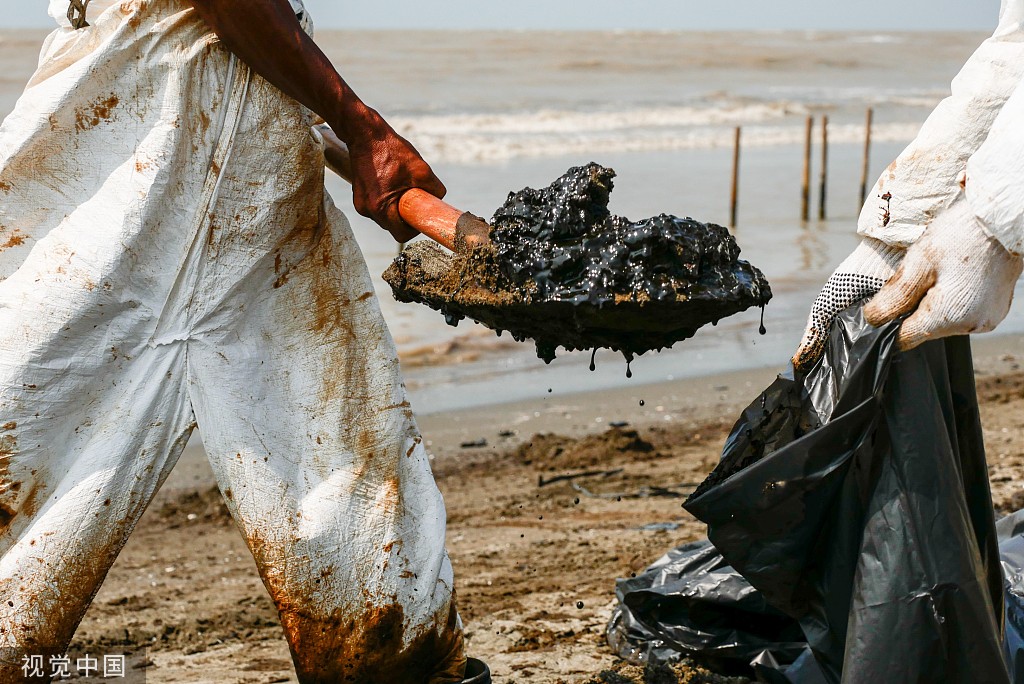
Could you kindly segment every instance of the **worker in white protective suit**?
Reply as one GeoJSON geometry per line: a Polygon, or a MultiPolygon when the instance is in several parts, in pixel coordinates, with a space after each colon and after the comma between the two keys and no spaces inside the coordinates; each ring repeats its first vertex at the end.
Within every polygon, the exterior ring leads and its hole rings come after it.
{"type": "Polygon", "coordinates": [[[873,294],[863,313],[871,324],[878,326],[908,314],[897,338],[900,347],[907,350],[933,338],[993,330],[1007,315],[1024,254],[1024,0],[1003,0],[997,31],[981,45],[952,82],[952,95],[941,102],[924,124],[918,136],[883,173],[859,219],[860,244],[827,281],[812,308],[806,332],[792,361],[799,368],[810,367],[820,356],[836,313],[873,294]]]}
{"type": "Polygon", "coordinates": [[[416,684],[462,681],[465,662],[461,625],[454,602],[452,569],[444,545],[446,515],[399,373],[397,356],[349,224],[324,192],[322,142],[311,128],[321,115],[350,147],[356,207],[403,239],[414,233],[397,215],[397,197],[413,186],[441,196],[445,189],[413,148],[352,92],[304,31],[311,27],[299,0],[50,0],[49,12],[61,25],[47,39],[36,71],[0,134],[0,682],[21,681],[23,655],[62,653],[112,563],[197,424],[228,508],[244,536],[280,614],[300,681],[416,684]]]}

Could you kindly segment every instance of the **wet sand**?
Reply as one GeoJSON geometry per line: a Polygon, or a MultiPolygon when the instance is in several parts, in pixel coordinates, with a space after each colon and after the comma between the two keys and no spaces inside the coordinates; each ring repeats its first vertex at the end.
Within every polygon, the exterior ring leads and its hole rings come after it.
{"type": "MultiPolygon", "coordinates": [[[[773,368],[582,395],[560,395],[554,391],[544,399],[422,417],[421,427],[435,457],[435,471],[449,510],[448,539],[470,651],[490,663],[497,683],[629,681],[595,677],[613,667],[625,678],[638,672],[617,664],[602,635],[614,602],[614,579],[641,570],[671,547],[704,536],[703,526],[681,509],[682,497],[714,467],[723,439],[739,410],[775,377],[773,368]],[[595,470],[602,475],[550,482],[553,477],[595,470]]],[[[147,663],[146,682],[294,682],[283,634],[247,550],[221,504],[200,447],[189,448],[116,563],[77,634],[73,651],[134,652],[147,663]]],[[[996,504],[1002,514],[1024,506],[1024,336],[979,337],[975,349],[985,437],[996,504]]],[[[710,681],[690,672],[691,682],[710,681]]]]}

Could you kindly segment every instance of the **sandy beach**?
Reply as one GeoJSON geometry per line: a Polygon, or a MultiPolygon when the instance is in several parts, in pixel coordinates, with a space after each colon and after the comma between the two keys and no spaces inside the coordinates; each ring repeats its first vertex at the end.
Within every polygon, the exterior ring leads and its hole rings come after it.
{"type": "MultiPolygon", "coordinates": [[[[777,369],[761,369],[583,395],[550,394],[546,399],[424,416],[420,425],[435,457],[434,469],[448,506],[448,542],[471,653],[489,662],[498,684],[610,682],[609,669],[629,675],[605,644],[604,629],[614,604],[614,579],[640,571],[673,546],[705,536],[703,526],[679,507],[685,496],[713,468],[725,435],[739,411],[772,380],[777,369]],[[558,476],[596,470],[604,474],[566,481],[558,476]]],[[[71,652],[133,653],[134,663],[143,663],[146,682],[294,682],[283,634],[248,551],[223,507],[201,448],[190,447],[136,529],[77,633],[71,652]]],[[[975,360],[994,499],[1000,515],[1024,506],[1024,336],[983,336],[976,339],[975,360]]],[[[691,672],[689,682],[723,681],[691,672]]]]}

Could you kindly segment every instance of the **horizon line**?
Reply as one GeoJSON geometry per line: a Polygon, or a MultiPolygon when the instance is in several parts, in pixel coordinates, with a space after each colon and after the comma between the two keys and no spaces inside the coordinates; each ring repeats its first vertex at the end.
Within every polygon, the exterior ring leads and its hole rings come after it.
{"type": "MultiPolygon", "coordinates": [[[[469,27],[390,27],[366,25],[362,26],[348,26],[326,25],[316,27],[316,31],[361,32],[368,31],[402,33],[529,33],[654,33],[663,34],[686,33],[723,33],[774,34],[793,33],[797,34],[820,33],[882,35],[917,34],[924,33],[982,33],[989,34],[992,30],[981,28],[904,28],[891,30],[838,28],[622,28],[545,28],[469,27]]],[[[48,22],[8,26],[0,26],[0,32],[15,32],[25,30],[52,30],[57,27],[48,22]]]]}

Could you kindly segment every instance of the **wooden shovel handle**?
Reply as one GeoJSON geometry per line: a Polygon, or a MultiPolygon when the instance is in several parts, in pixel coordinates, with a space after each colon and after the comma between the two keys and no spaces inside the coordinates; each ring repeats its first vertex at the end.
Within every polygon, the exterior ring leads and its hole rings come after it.
{"type": "MultiPolygon", "coordinates": [[[[451,250],[455,251],[457,247],[457,226],[466,213],[422,190],[414,188],[403,194],[399,201],[399,212],[403,220],[416,230],[451,250]]],[[[351,162],[348,149],[344,142],[339,139],[326,124],[316,127],[325,141],[325,159],[327,167],[351,183],[351,162]]]]}
{"type": "Polygon", "coordinates": [[[399,212],[403,220],[416,230],[451,250],[456,251],[456,236],[459,220],[465,213],[430,194],[414,187],[403,194],[399,201],[399,212]]]}

